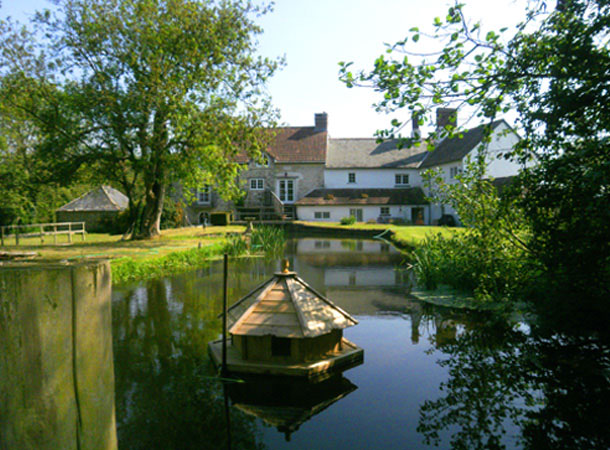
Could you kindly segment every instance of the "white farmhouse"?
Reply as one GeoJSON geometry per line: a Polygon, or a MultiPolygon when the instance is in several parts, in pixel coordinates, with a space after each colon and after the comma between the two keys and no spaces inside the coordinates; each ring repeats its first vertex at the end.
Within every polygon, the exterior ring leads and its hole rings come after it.
{"type": "MultiPolygon", "coordinates": [[[[462,137],[446,138],[437,143],[433,151],[428,151],[425,143],[407,148],[397,148],[398,141],[387,141],[380,144],[374,139],[329,139],[324,172],[324,186],[313,190],[296,202],[298,219],[308,221],[340,221],[343,217],[354,216],[357,221],[369,221],[386,222],[392,220],[408,221],[414,224],[434,224],[444,215],[452,215],[458,223],[459,219],[452,209],[444,205],[427,203],[421,174],[427,169],[439,168],[448,182],[453,182],[464,167],[468,158],[475,158],[484,147],[486,155],[488,177],[505,180],[517,174],[520,169],[519,165],[501,157],[515,146],[519,139],[517,133],[502,119],[487,125],[491,130],[491,139],[488,145],[484,144],[485,124],[463,132],[462,137]]],[[[457,124],[457,110],[441,108],[437,112],[437,127],[442,128],[451,121],[457,124]]],[[[420,131],[415,127],[414,134],[420,131]]]]}

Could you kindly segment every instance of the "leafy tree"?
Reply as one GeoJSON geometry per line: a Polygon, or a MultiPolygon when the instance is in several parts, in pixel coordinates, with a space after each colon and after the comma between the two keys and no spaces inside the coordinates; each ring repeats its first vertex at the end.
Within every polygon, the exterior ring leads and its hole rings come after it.
{"type": "MultiPolygon", "coordinates": [[[[368,85],[374,87],[384,95],[377,105],[377,109],[393,112],[406,110],[415,113],[420,123],[428,122],[432,106],[445,105],[456,107],[466,106],[474,116],[491,121],[499,114],[516,111],[523,138],[519,145],[504,157],[536,162],[522,177],[522,208],[532,230],[532,237],[529,244],[535,258],[544,265],[548,282],[543,290],[600,300],[607,299],[610,292],[610,149],[610,106],[606,100],[610,82],[610,51],[608,46],[610,5],[606,0],[559,0],[553,9],[541,0],[529,2],[523,19],[512,37],[506,37],[508,30],[482,32],[481,24],[469,24],[463,4],[456,3],[445,16],[434,20],[434,34],[427,36],[417,28],[410,29],[410,36],[388,48],[388,56],[379,56],[371,72],[351,73],[350,63],[341,63],[341,77],[347,86],[368,85]],[[409,47],[427,37],[441,49],[424,57],[416,57],[409,47]]],[[[392,137],[400,132],[406,121],[397,116],[389,129],[379,132],[380,137],[392,137]]],[[[460,129],[450,124],[440,133],[459,136],[460,129]]]]}
{"type": "Polygon", "coordinates": [[[267,7],[256,7],[246,0],[200,2],[193,0],[65,0],[57,3],[57,12],[44,11],[35,16],[33,24],[39,32],[32,33],[11,23],[4,23],[0,48],[3,83],[9,93],[1,99],[9,104],[19,98],[22,112],[40,128],[45,138],[37,148],[52,164],[53,173],[65,178],[83,166],[96,164],[104,177],[121,187],[129,198],[129,207],[134,237],[151,237],[159,234],[161,214],[168,186],[180,180],[187,188],[209,183],[227,198],[238,192],[237,177],[240,167],[234,160],[238,150],[257,158],[268,137],[263,129],[276,117],[264,90],[265,82],[275,71],[280,62],[255,56],[255,36],[262,31],[253,21],[252,15],[267,13],[267,7]]]}

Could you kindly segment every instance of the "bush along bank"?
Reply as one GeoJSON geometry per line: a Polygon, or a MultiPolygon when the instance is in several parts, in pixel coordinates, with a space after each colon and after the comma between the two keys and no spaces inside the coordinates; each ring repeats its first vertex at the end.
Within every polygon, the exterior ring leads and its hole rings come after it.
{"type": "Polygon", "coordinates": [[[227,245],[225,241],[222,241],[205,246],[184,251],[179,251],[171,253],[161,257],[150,259],[135,259],[128,257],[121,258],[111,261],[113,284],[121,283],[131,281],[138,281],[151,279],[180,273],[189,270],[203,267],[212,259],[219,256],[225,252],[227,245]]]}

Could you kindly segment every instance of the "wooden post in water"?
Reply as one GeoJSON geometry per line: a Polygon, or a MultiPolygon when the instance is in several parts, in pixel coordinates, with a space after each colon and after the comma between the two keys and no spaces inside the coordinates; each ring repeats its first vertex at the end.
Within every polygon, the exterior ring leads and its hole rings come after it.
{"type": "Polygon", "coordinates": [[[68,223],[68,241],[71,245],[72,241],[72,226],[71,228],[72,222],[68,223]]]}
{"type": "Polygon", "coordinates": [[[222,361],[221,376],[224,377],[227,375],[227,318],[228,313],[227,302],[228,278],[228,255],[226,252],[224,255],[223,268],[223,313],[222,336],[222,361]]]}
{"type": "Polygon", "coordinates": [[[54,243],[55,244],[57,244],[57,225],[54,225],[53,229],[54,243]]]}
{"type": "Polygon", "coordinates": [[[43,226],[41,226],[39,227],[40,231],[40,234],[41,244],[44,244],[44,231],[43,226]]]}

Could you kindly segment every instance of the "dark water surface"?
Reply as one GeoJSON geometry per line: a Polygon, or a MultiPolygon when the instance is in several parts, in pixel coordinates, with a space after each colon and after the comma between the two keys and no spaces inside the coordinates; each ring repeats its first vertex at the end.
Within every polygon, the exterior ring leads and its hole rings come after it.
{"type": "MultiPolygon", "coordinates": [[[[293,268],[309,283],[359,320],[359,325],[345,330],[344,335],[364,349],[364,364],[315,385],[287,380],[257,380],[224,385],[216,379],[207,357],[207,342],[219,336],[222,293],[222,268],[220,262],[189,274],[113,289],[113,322],[118,434],[120,448],[226,448],[230,441],[233,448],[354,449],[446,447],[450,448],[609,448],[610,350],[595,334],[565,332],[548,323],[527,324],[524,320],[442,308],[422,303],[409,295],[410,278],[396,249],[380,241],[302,238],[289,241],[286,249],[293,268]]],[[[230,262],[229,297],[232,303],[279,269],[279,262],[255,258],[230,262]]]]}

